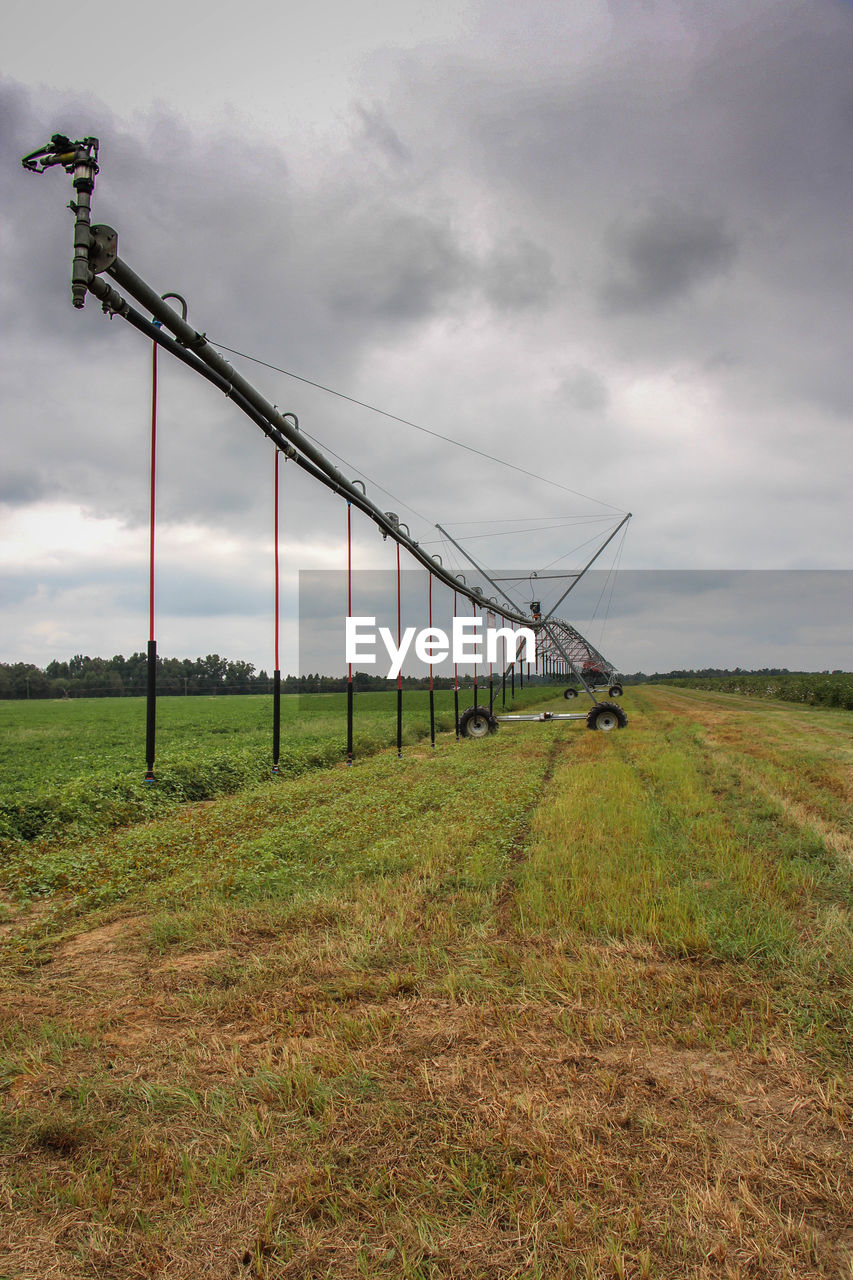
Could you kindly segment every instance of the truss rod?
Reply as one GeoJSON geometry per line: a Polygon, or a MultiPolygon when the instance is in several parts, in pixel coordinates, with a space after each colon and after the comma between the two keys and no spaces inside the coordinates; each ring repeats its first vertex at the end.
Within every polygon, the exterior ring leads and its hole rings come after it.
{"type": "Polygon", "coordinates": [[[440,524],[436,523],[436,528],[455,546],[474,568],[480,574],[501,594],[514,610],[519,609],[519,605],[498,585],[498,581],[492,578],[474,559],[467,550],[450,535],[440,524]]]}
{"type": "Polygon", "coordinates": [[[632,517],[630,511],[619,523],[580,572],[575,579],[563,593],[548,613],[543,619],[543,623],[548,621],[555,614],[557,609],[563,601],[602,553],[607,546],[632,517]]]}

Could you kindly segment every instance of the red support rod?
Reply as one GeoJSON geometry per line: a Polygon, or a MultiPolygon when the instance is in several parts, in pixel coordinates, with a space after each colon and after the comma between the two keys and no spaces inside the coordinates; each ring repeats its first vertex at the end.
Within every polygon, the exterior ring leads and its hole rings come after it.
{"type": "Polygon", "coordinates": [[[274,670],[280,670],[279,651],[280,626],[279,619],[280,615],[279,576],[279,452],[276,448],[275,453],[274,480],[274,574],[275,578],[274,595],[274,670]]]}
{"type": "MultiPolygon", "coordinates": [[[[473,688],[474,696],[473,705],[478,706],[478,666],[475,658],[473,672],[473,688]]],[[[472,601],[472,612],[475,619],[477,618],[477,607],[476,603],[472,601]]]]}
{"type": "Polygon", "coordinates": [[[150,501],[149,524],[149,641],[155,641],[155,525],[156,481],[157,400],[158,382],[158,344],[152,343],[152,387],[150,465],[150,501]]]}
{"type": "MultiPolygon", "coordinates": [[[[460,737],[459,716],[459,695],[458,672],[458,665],[454,661],[454,704],[455,726],[455,735],[458,742],[460,737]]],[[[457,613],[457,593],[454,589],[453,598],[453,615],[455,620],[457,613]]]]}
{"type": "MultiPolygon", "coordinates": [[[[402,665],[397,677],[397,757],[402,758],[402,665]]],[[[400,562],[400,544],[396,541],[397,602],[397,638],[398,652],[401,645],[401,585],[400,562]]]]}
{"type": "MultiPolygon", "coordinates": [[[[347,614],[348,618],[352,616],[352,544],[351,521],[351,504],[347,502],[347,614]]],[[[352,663],[348,663],[348,678],[351,683],[352,680],[352,663]]]]}
{"type": "Polygon", "coordinates": [[[152,387],[151,412],[149,544],[149,636],[147,648],[146,705],[146,769],[144,780],[146,784],[153,785],[155,781],[154,768],[156,749],[156,673],[157,659],[155,633],[155,523],[156,501],[156,450],[157,428],[157,354],[158,350],[156,341],[152,346],[152,387]]]}
{"type": "MultiPolygon", "coordinates": [[[[353,763],[353,695],[352,662],[348,666],[347,701],[347,733],[346,754],[347,764],[350,768],[353,763]]],[[[347,506],[347,616],[352,617],[352,542],[351,519],[351,505],[348,501],[347,506]]]]}
{"type": "MultiPolygon", "coordinates": [[[[432,664],[430,664],[429,671],[429,699],[430,721],[430,733],[431,747],[435,749],[435,723],[434,700],[434,669],[432,664]]],[[[429,586],[428,601],[428,620],[430,631],[432,630],[433,615],[432,608],[432,579],[433,575],[429,572],[428,577],[429,586]]]]}
{"type": "Polygon", "coordinates": [[[279,452],[276,448],[274,458],[274,644],[273,711],[272,762],[272,773],[277,776],[280,771],[279,767],[280,751],[280,715],[281,681],[279,653],[280,624],[279,569],[279,452]]]}
{"type": "MultiPolygon", "coordinates": [[[[428,625],[431,632],[432,629],[433,618],[432,605],[432,574],[428,574],[428,581],[429,585],[428,592],[428,625]]],[[[430,690],[434,687],[433,667],[430,663],[429,673],[430,671],[430,690]]]]}

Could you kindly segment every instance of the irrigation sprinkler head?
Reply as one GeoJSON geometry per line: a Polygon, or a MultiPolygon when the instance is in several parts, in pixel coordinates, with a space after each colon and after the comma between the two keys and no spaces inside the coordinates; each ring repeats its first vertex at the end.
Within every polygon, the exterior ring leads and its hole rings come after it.
{"type": "Polygon", "coordinates": [[[89,259],[93,236],[90,221],[91,197],[99,167],[97,162],[99,143],[97,138],[90,137],[74,142],[63,134],[53,134],[49,143],[23,157],[22,164],[28,172],[41,173],[48,168],[60,165],[73,177],[72,183],[78,199],[69,205],[75,216],[74,247],[71,282],[72,302],[75,309],[82,309],[88,289],[91,269],[89,259]]]}
{"type": "MultiPolygon", "coordinates": [[[[28,172],[43,173],[47,168],[60,165],[69,173],[74,173],[77,165],[86,164],[93,170],[91,174],[92,183],[98,171],[97,161],[99,142],[98,138],[90,137],[74,142],[65,135],[57,133],[52,135],[49,142],[22,158],[22,165],[28,172]]],[[[77,177],[75,173],[75,187],[77,184],[77,177]]]]}

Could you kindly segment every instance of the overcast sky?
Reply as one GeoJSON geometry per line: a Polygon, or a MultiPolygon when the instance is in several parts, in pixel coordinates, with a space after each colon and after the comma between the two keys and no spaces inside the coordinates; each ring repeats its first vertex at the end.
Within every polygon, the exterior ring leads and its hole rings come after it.
{"type": "MultiPolygon", "coordinates": [[[[57,131],[102,140],[93,218],[118,228],[121,256],[157,289],[186,295],[190,321],[214,340],[545,476],[538,481],[239,358],[232,362],[328,449],[425,543],[439,520],[487,566],[574,567],[627,510],[635,517],[601,559],[604,570],[851,569],[851,303],[853,299],[853,6],[845,0],[501,0],[267,6],[250,0],[226,15],[196,2],[103,7],[32,2],[7,4],[0,90],[3,447],[0,498],[1,661],[35,661],[143,650],[147,636],[147,508],[151,354],[145,339],[89,302],[81,314],[70,307],[71,181],[60,171],[26,175],[19,160],[57,131]]],[[[272,668],[272,450],[261,434],[209,385],[161,357],[157,640],[164,655],[222,654],[272,668]]],[[[282,467],[283,670],[296,670],[297,570],[343,567],[346,507],[291,466],[282,467]]],[[[789,590],[791,651],[783,614],[766,631],[732,626],[730,665],[853,666],[850,642],[836,610],[802,639],[803,601],[789,590]]],[[[667,636],[667,666],[717,663],[664,592],[641,625],[594,637],[621,670],[655,669],[653,623],[667,636]]],[[[392,568],[393,549],[364,517],[354,516],[358,568],[392,568]]],[[[446,563],[462,566],[457,553],[435,542],[446,563]]]]}

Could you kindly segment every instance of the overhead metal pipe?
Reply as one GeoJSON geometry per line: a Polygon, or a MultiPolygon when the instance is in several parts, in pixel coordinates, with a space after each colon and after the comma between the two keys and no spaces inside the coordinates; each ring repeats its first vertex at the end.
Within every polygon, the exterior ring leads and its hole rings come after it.
{"type": "MultiPolygon", "coordinates": [[[[174,335],[173,340],[159,331],[162,343],[175,356],[215,385],[264,431],[289,458],[333,491],[345,496],[424,567],[450,587],[457,590],[473,603],[478,601],[477,591],[460,585],[452,574],[441,566],[362,492],[355,486],[361,483],[350,480],[246,379],[241,375],[213,348],[204,335],[190,325],[120,258],[116,259],[106,270],[110,276],[174,335]]],[[[157,328],[130,306],[126,299],[94,273],[89,282],[89,290],[102,301],[106,310],[121,316],[150,337],[157,328]]],[[[525,625],[530,621],[525,613],[499,608],[501,615],[525,625]]]]}
{"type": "MultiPolygon", "coordinates": [[[[118,256],[118,235],[111,227],[90,224],[91,198],[98,170],[98,139],[89,137],[75,143],[63,135],[54,134],[47,144],[22,159],[26,170],[38,173],[58,164],[71,174],[77,200],[70,206],[76,218],[72,286],[74,307],[82,307],[86,290],[101,300],[107,312],[117,314],[216,386],[238,406],[274,443],[291,460],[333,492],[341,494],[368,517],[427,570],[476,606],[482,601],[482,590],[469,588],[461,575],[453,575],[420,548],[407,529],[382,511],[366,495],[361,481],[350,481],[244,377],[236,372],[199,331],[186,322],[186,303],[180,294],[168,294],[181,304],[181,316],[118,256]],[[171,333],[172,338],[136,312],[122,295],[100,278],[106,273],[171,333]]],[[[530,625],[530,617],[501,591],[511,607],[495,609],[502,617],[520,625],[530,625]]],[[[625,518],[608,541],[630,517],[625,518]]],[[[605,543],[590,563],[602,553],[605,543]]]]}

